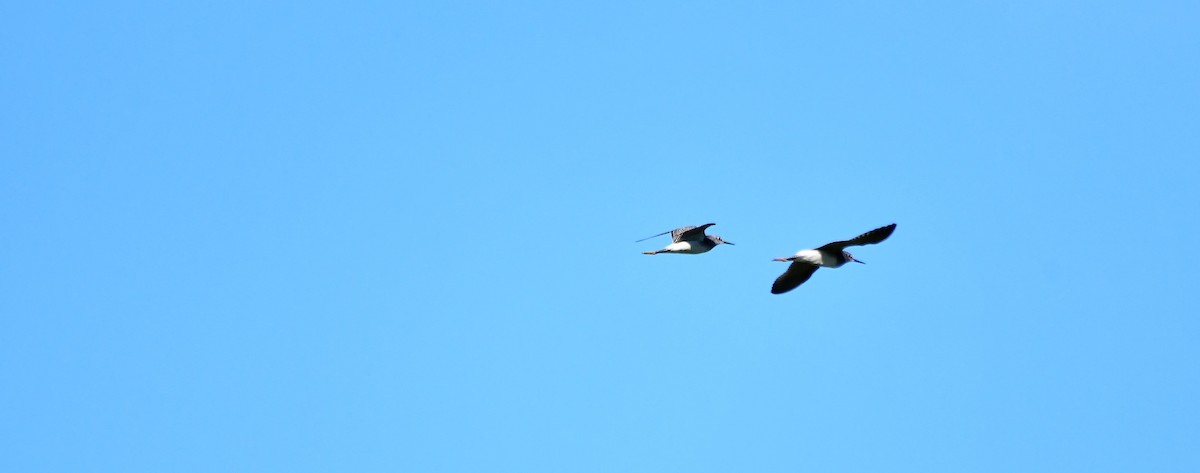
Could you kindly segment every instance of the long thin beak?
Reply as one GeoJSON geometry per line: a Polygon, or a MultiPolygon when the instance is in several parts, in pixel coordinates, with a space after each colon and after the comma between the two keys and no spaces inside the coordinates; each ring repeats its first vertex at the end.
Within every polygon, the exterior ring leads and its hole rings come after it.
{"type": "Polygon", "coordinates": [[[723,242],[724,244],[735,245],[732,242],[724,241],[723,242]]]}
{"type": "Polygon", "coordinates": [[[866,263],[862,261],[857,259],[852,258],[852,261],[862,264],[864,264],[866,263]]]}
{"type": "Polygon", "coordinates": [[[787,258],[774,258],[773,261],[786,262],[791,261],[787,258]]]}

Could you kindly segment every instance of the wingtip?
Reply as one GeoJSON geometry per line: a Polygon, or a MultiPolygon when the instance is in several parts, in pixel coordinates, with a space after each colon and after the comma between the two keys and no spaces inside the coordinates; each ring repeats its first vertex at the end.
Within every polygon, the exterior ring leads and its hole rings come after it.
{"type": "Polygon", "coordinates": [[[886,229],[886,232],[887,236],[890,237],[894,232],[897,227],[897,223],[893,223],[882,228],[886,229]]]}

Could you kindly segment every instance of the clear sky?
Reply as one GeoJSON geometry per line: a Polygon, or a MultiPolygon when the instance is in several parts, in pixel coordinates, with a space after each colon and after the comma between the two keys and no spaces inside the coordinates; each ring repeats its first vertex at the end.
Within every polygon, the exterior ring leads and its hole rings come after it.
{"type": "Polygon", "coordinates": [[[1200,220],[1200,2],[1075,2],[1039,0],[994,2],[10,2],[0,14],[0,472],[732,472],[1200,472],[1200,220]],[[776,297],[768,289],[786,265],[771,260],[894,222],[899,228],[887,242],[853,250],[867,265],[821,270],[800,289],[776,297]],[[669,239],[633,241],[668,229],[709,222],[731,243],[704,255],[644,255],[669,239]]]}

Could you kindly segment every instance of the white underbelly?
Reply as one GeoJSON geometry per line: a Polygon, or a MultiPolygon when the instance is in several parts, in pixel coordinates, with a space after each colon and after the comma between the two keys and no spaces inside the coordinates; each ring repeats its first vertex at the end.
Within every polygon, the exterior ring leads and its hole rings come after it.
{"type": "Polygon", "coordinates": [[[685,241],[674,243],[665,248],[667,251],[682,253],[695,254],[707,252],[710,249],[701,245],[685,241]]]}
{"type": "Polygon", "coordinates": [[[796,259],[814,265],[830,267],[836,267],[837,264],[836,257],[831,255],[827,255],[819,251],[809,249],[811,250],[801,250],[795,254],[796,259]]]}

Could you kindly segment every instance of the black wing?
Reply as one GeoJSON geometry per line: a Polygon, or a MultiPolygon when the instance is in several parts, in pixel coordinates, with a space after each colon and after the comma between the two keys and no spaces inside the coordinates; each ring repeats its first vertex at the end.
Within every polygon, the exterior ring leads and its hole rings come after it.
{"type": "Polygon", "coordinates": [[[850,246],[857,246],[880,243],[886,239],[894,232],[896,225],[895,223],[875,229],[848,240],[830,243],[817,249],[823,251],[840,252],[844,248],[850,246]]]}
{"type": "Polygon", "coordinates": [[[677,229],[671,232],[672,234],[673,242],[687,241],[690,242],[697,242],[705,239],[705,229],[716,224],[714,223],[708,223],[700,226],[690,226],[677,229]]]}
{"type": "Polygon", "coordinates": [[[773,284],[771,291],[772,294],[781,294],[794,289],[809,279],[820,266],[805,262],[794,261],[782,275],[777,278],[773,284]]]}

